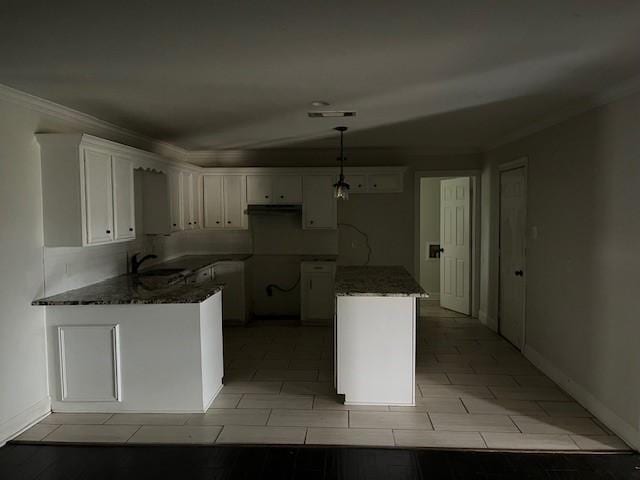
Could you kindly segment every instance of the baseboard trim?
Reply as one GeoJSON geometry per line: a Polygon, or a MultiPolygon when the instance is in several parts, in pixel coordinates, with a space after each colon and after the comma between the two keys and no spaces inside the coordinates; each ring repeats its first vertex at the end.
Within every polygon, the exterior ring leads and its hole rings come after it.
{"type": "Polygon", "coordinates": [[[45,417],[51,412],[51,401],[49,395],[18,414],[4,422],[0,426],[0,447],[2,447],[6,442],[19,435],[23,432],[37,423],[45,417]]]}
{"type": "Polygon", "coordinates": [[[211,406],[217,397],[220,393],[224,385],[223,386],[222,380],[214,393],[211,397],[205,404],[204,412],[206,413],[206,412],[211,406]]]}
{"type": "Polygon", "coordinates": [[[629,445],[636,450],[640,450],[640,432],[612,411],[586,389],[557,368],[547,359],[529,345],[525,345],[523,352],[524,356],[540,370],[566,391],[605,425],[629,445]]]}

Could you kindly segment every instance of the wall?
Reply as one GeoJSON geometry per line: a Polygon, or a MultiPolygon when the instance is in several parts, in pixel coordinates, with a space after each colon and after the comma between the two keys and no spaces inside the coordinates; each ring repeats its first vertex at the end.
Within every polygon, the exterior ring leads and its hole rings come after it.
{"type": "Polygon", "coordinates": [[[528,156],[528,228],[526,278],[526,355],[629,443],[640,448],[639,422],[640,410],[640,351],[637,344],[640,337],[639,253],[640,235],[640,93],[606,106],[593,110],[516,142],[501,147],[488,154],[483,179],[487,187],[488,210],[483,211],[483,222],[491,228],[487,232],[489,261],[485,257],[483,277],[489,279],[488,301],[483,306],[489,317],[497,318],[497,284],[498,164],[524,156],[528,156]],[[530,233],[535,226],[539,235],[534,239],[530,233]]]}
{"type": "Polygon", "coordinates": [[[143,148],[152,148],[151,144],[122,130],[107,126],[81,115],[66,115],[65,119],[52,117],[50,105],[46,102],[36,102],[28,107],[21,95],[0,86],[0,206],[0,252],[0,263],[0,353],[0,446],[8,438],[48,412],[49,404],[46,374],[44,315],[43,307],[30,307],[30,301],[44,293],[43,266],[43,229],[39,147],[34,137],[34,132],[85,132],[143,148]]]}
{"type": "Polygon", "coordinates": [[[439,298],[440,286],[440,259],[428,258],[428,243],[440,243],[440,181],[445,177],[420,178],[420,211],[419,215],[420,227],[420,241],[419,280],[421,285],[426,291],[430,293],[431,298],[435,299],[439,298]]]}

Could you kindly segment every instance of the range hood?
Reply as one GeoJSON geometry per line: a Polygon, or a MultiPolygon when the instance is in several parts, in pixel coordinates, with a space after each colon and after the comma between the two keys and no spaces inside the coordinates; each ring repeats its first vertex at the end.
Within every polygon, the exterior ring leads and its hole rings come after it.
{"type": "Polygon", "coordinates": [[[246,212],[249,215],[275,215],[298,214],[302,213],[302,205],[298,204],[273,204],[271,205],[248,205],[246,212]]]}

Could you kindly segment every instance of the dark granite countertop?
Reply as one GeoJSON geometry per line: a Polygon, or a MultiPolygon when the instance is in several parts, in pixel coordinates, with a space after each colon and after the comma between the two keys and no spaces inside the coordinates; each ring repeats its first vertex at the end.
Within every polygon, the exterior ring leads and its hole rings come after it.
{"type": "Polygon", "coordinates": [[[428,297],[428,295],[403,266],[338,266],[335,278],[335,296],[379,296],[402,297],[428,297]]]}
{"type": "Polygon", "coordinates": [[[200,303],[219,292],[223,289],[223,285],[218,284],[213,280],[192,284],[179,283],[167,284],[166,280],[155,277],[146,277],[138,275],[122,275],[95,284],[32,301],[32,305],[51,306],[95,305],[136,304],[163,304],[200,303]]]}
{"type": "Polygon", "coordinates": [[[214,280],[193,284],[185,284],[185,278],[203,269],[224,261],[243,261],[249,258],[250,254],[214,254],[210,255],[189,255],[180,257],[164,262],[149,266],[137,275],[128,274],[109,279],[90,285],[33,301],[31,305],[98,305],[121,304],[160,304],[183,303],[200,303],[223,289],[223,285],[217,284],[214,280]],[[179,269],[174,273],[163,275],[149,275],[148,273],[158,269],[179,269]]]}

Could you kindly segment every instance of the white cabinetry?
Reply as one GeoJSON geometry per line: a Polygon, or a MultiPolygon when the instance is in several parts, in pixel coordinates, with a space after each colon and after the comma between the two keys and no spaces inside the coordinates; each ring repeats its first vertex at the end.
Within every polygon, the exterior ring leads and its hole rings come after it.
{"type": "Polygon", "coordinates": [[[318,324],[327,325],[333,317],[335,309],[334,304],[334,272],[335,266],[334,262],[303,262],[301,265],[301,324],[318,324]]]}
{"type": "Polygon", "coordinates": [[[68,325],[57,327],[60,377],[60,400],[78,402],[87,401],[119,401],[121,393],[119,367],[120,363],[119,352],[119,332],[118,325],[68,325]]]}
{"type": "Polygon", "coordinates": [[[113,193],[115,241],[130,240],[135,239],[135,209],[134,186],[134,175],[132,162],[128,159],[124,157],[116,155],[112,157],[113,181],[113,193]]]}
{"type": "Polygon", "coordinates": [[[242,175],[204,175],[203,180],[204,211],[203,215],[204,219],[204,228],[213,229],[248,229],[248,224],[246,212],[246,177],[242,175]]]}
{"type": "Polygon", "coordinates": [[[305,175],[303,181],[303,229],[337,229],[337,206],[333,186],[336,181],[334,175],[305,175]]]}
{"type": "Polygon", "coordinates": [[[134,188],[132,159],[118,151],[115,144],[81,134],[38,134],[37,138],[41,147],[44,238],[45,246],[91,246],[131,240],[135,238],[134,188]]]}
{"type": "Polygon", "coordinates": [[[170,212],[171,232],[176,232],[183,229],[183,213],[181,205],[182,205],[182,186],[181,175],[179,171],[172,171],[174,170],[168,172],[168,177],[170,208],[170,212]]]}
{"type": "Polygon", "coordinates": [[[199,228],[200,206],[200,191],[199,184],[200,176],[194,173],[183,171],[180,175],[181,202],[182,216],[182,229],[186,230],[190,230],[199,228]]]}
{"type": "Polygon", "coordinates": [[[85,225],[84,232],[84,244],[89,245],[108,243],[114,240],[113,225],[113,181],[111,157],[108,153],[87,148],[82,148],[83,157],[82,168],[84,173],[82,187],[85,225]]]}
{"type": "Polygon", "coordinates": [[[363,193],[401,193],[403,190],[403,172],[395,170],[393,171],[375,171],[368,173],[355,173],[345,175],[345,180],[350,186],[350,193],[354,194],[363,193]]]}
{"type": "Polygon", "coordinates": [[[302,180],[300,175],[283,174],[281,175],[247,175],[247,203],[251,205],[280,204],[298,204],[302,203],[302,180]]]}
{"type": "Polygon", "coordinates": [[[247,320],[247,304],[245,266],[245,262],[241,261],[225,261],[217,262],[213,267],[215,283],[224,284],[223,293],[223,319],[225,323],[240,324],[245,324],[247,320]]]}

